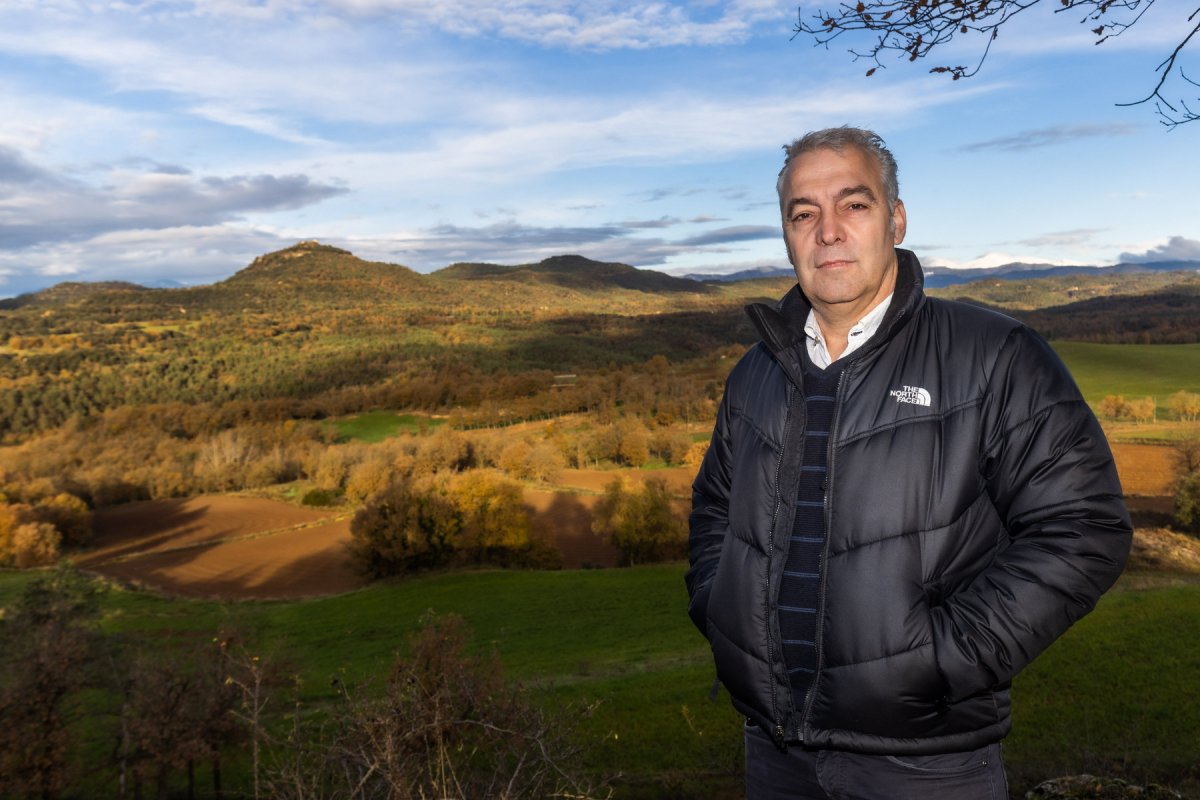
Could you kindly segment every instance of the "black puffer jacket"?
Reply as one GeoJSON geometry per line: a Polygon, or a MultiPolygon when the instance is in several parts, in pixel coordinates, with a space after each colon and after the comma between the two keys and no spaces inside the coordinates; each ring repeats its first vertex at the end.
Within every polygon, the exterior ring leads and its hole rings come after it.
{"type": "Polygon", "coordinates": [[[1000,739],[1010,730],[1009,681],[1091,607],[1119,575],[1130,545],[1131,527],[1106,439],[1065,368],[1041,338],[1013,319],[968,305],[924,297],[920,265],[912,253],[898,249],[900,268],[894,299],[876,336],[848,359],[839,385],[828,458],[827,527],[818,612],[818,667],[803,709],[793,708],[775,609],[795,509],[805,420],[799,353],[809,304],[796,288],[775,309],[759,304],[748,308],[764,340],[748,352],[728,378],[712,441],[693,487],[688,584],[691,617],[711,643],[718,673],[736,708],[778,740],[886,754],[924,754],[972,749],[1000,739]]]}

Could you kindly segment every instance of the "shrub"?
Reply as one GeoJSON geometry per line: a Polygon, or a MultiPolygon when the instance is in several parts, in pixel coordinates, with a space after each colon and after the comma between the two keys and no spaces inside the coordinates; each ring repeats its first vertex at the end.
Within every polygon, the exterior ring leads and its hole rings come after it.
{"type": "Polygon", "coordinates": [[[410,642],[411,656],[396,658],[382,699],[358,699],[343,685],[340,700],[327,722],[299,722],[288,740],[289,757],[273,759],[277,766],[266,775],[266,794],[275,797],[298,797],[297,787],[323,787],[332,793],[319,796],[420,798],[425,797],[512,798],[574,797],[583,800],[593,796],[590,787],[571,772],[580,754],[570,740],[573,726],[565,720],[553,720],[529,699],[525,689],[507,682],[496,654],[474,655],[468,651],[469,632],[461,617],[428,615],[410,642]]]}
{"type": "Polygon", "coordinates": [[[302,496],[301,501],[302,505],[316,507],[326,507],[332,505],[337,502],[340,497],[340,492],[323,489],[315,488],[308,491],[302,496]]]}
{"type": "Polygon", "coordinates": [[[53,524],[42,522],[34,522],[17,527],[12,536],[12,559],[15,566],[22,569],[39,566],[46,566],[54,564],[59,559],[62,536],[53,524]]]}
{"type": "Polygon", "coordinates": [[[72,783],[72,765],[68,757],[76,736],[76,724],[85,712],[80,691],[89,681],[89,666],[96,661],[99,610],[96,585],[72,570],[60,569],[33,579],[7,614],[0,631],[0,764],[0,797],[54,797],[62,795],[72,783]]]}
{"type": "Polygon", "coordinates": [[[67,493],[61,493],[45,498],[35,504],[31,514],[39,521],[51,524],[61,533],[63,544],[70,546],[79,546],[87,544],[92,539],[92,515],[85,502],[79,498],[67,493]]]}
{"type": "Polygon", "coordinates": [[[351,468],[361,460],[360,456],[361,448],[348,446],[327,448],[318,455],[316,466],[311,478],[318,488],[334,491],[339,491],[345,487],[351,468]]]}

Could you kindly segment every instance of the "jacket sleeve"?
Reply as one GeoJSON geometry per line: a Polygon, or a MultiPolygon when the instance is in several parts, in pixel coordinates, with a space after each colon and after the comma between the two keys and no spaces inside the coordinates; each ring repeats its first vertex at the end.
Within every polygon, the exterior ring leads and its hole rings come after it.
{"type": "Polygon", "coordinates": [[[724,540],[728,531],[732,449],[729,437],[729,395],[728,388],[719,408],[712,438],[692,488],[692,509],[689,519],[689,569],[685,576],[689,597],[688,613],[695,624],[707,637],[707,611],[711,582],[716,572],[724,540]]]}
{"type": "Polygon", "coordinates": [[[951,703],[1006,683],[1090,609],[1121,573],[1131,544],[1132,528],[1108,444],[1101,429],[1061,361],[1041,338],[1023,326],[1011,332],[992,370],[982,412],[981,467],[992,502],[1008,533],[991,564],[965,587],[932,609],[937,657],[951,703]]]}

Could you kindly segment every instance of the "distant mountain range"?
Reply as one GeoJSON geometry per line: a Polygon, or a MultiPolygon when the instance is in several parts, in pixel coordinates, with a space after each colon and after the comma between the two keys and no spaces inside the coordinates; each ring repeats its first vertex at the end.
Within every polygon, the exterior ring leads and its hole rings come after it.
{"type": "MultiPolygon", "coordinates": [[[[579,255],[560,255],[530,264],[508,266],[491,263],[457,263],[423,275],[401,265],[361,260],[345,250],[309,240],[259,257],[227,279],[208,285],[185,288],[164,280],[151,287],[125,282],[68,282],[0,301],[0,308],[13,309],[31,305],[62,306],[98,296],[123,295],[122,302],[175,302],[234,294],[252,305],[270,304],[272,296],[340,298],[352,303],[365,292],[387,295],[403,294],[414,304],[445,302],[462,291],[449,288],[461,281],[479,283],[481,292],[491,295],[491,287],[520,285],[549,301],[560,290],[591,293],[617,289],[649,294],[689,293],[703,295],[742,281],[788,279],[794,274],[790,268],[764,267],[720,275],[692,273],[681,277],[619,263],[595,261],[579,255]]],[[[1174,272],[1200,272],[1200,261],[1164,261],[1147,263],[1124,263],[1111,266],[1062,266],[1032,263],[1013,263],[993,268],[962,269],[934,266],[925,268],[927,289],[936,289],[981,281],[1023,281],[1071,276],[1102,278],[1109,276],[1174,272]]]]}
{"type": "MultiPolygon", "coordinates": [[[[1155,272],[1200,271],[1200,261],[1163,261],[1143,263],[1121,263],[1109,266],[1072,265],[1066,266],[1032,263],[1016,262],[991,268],[955,268],[940,266],[924,266],[925,286],[929,288],[939,288],[987,279],[1014,280],[1028,280],[1055,276],[1121,274],[1155,272]]],[[[690,273],[680,277],[703,282],[731,282],[759,279],[776,279],[794,275],[790,267],[760,267],[752,269],[723,274],[690,273]]]]}

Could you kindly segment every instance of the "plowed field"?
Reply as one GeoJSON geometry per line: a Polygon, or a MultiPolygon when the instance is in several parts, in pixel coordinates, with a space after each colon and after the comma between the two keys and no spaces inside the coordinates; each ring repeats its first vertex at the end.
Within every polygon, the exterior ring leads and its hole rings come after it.
{"type": "Polygon", "coordinates": [[[177,595],[201,597],[262,598],[292,598],[333,594],[358,588],[365,582],[350,569],[344,548],[349,539],[349,521],[328,512],[300,508],[283,502],[259,498],[218,496],[131,504],[98,511],[95,520],[96,533],[93,548],[77,561],[80,566],[107,576],[145,585],[177,595]]]}
{"type": "Polygon", "coordinates": [[[1164,445],[1156,445],[1121,443],[1114,443],[1112,447],[1123,489],[1126,495],[1163,496],[1171,493],[1171,485],[1174,479],[1173,452],[1171,447],[1164,445]]]}

